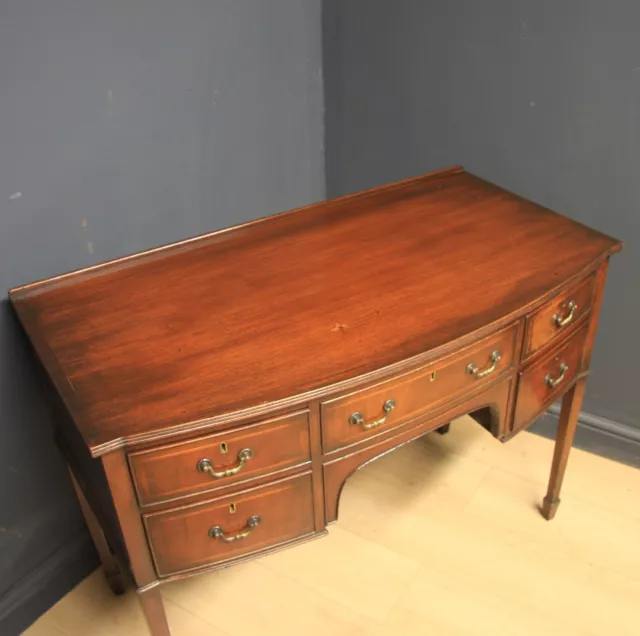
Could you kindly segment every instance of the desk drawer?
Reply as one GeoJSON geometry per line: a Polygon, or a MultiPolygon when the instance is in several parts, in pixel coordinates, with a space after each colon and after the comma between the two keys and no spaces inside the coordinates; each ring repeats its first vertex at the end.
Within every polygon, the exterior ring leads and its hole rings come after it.
{"type": "Polygon", "coordinates": [[[301,475],[225,497],[143,516],[158,575],[163,577],[212,565],[245,555],[312,533],[314,529],[313,500],[311,473],[301,475]]]}
{"type": "Polygon", "coordinates": [[[514,425],[514,431],[527,425],[541,414],[548,405],[567,388],[580,372],[585,342],[589,324],[585,324],[565,343],[520,373],[520,377],[514,425]]]}
{"type": "Polygon", "coordinates": [[[322,441],[324,452],[330,452],[357,442],[380,432],[392,429],[426,412],[444,401],[478,388],[513,366],[517,324],[464,349],[415,371],[365,389],[321,403],[322,441]]]}
{"type": "Polygon", "coordinates": [[[540,349],[553,340],[560,337],[584,315],[589,312],[593,301],[595,273],[583,280],[568,291],[560,294],[542,307],[535,313],[527,319],[525,342],[525,357],[540,349]]]}
{"type": "Polygon", "coordinates": [[[307,410],[188,441],[137,452],[129,454],[129,461],[140,504],[146,505],[210,490],[302,464],[310,461],[310,446],[307,410]]]}

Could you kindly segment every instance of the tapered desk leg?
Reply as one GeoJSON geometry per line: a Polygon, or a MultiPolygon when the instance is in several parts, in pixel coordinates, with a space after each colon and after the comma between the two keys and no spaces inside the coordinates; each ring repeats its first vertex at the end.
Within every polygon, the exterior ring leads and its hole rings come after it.
{"type": "Polygon", "coordinates": [[[103,455],[102,461],[109,484],[113,501],[128,554],[131,570],[138,589],[138,597],[152,636],[171,636],[156,575],[130,476],[126,457],[122,449],[103,455]]]}
{"type": "Polygon", "coordinates": [[[152,636],[171,636],[169,627],[167,621],[162,599],[159,588],[157,587],[138,593],[139,601],[145,615],[152,636]]]}
{"type": "Polygon", "coordinates": [[[555,515],[560,501],[559,496],[570,450],[573,442],[586,384],[586,378],[581,378],[563,397],[557,433],[554,453],[550,477],[547,494],[543,500],[542,514],[547,520],[551,520],[555,515]]]}
{"type": "Polygon", "coordinates": [[[125,590],[125,585],[123,576],[119,565],[109,545],[99,522],[86,498],[84,493],[75,476],[69,464],[68,469],[70,474],[72,483],[78,499],[81,509],[83,515],[93,542],[102,564],[104,573],[108,583],[113,593],[117,595],[123,594],[125,590]]]}
{"type": "MultiPolygon", "coordinates": [[[[563,397],[548,491],[543,503],[542,513],[545,518],[550,520],[554,517],[560,502],[559,495],[567,463],[569,453],[573,442],[586,385],[586,375],[583,375],[574,386],[563,397]]],[[[585,370],[589,368],[592,349],[598,322],[608,265],[608,258],[599,267],[596,276],[591,314],[581,369],[585,370]]]]}

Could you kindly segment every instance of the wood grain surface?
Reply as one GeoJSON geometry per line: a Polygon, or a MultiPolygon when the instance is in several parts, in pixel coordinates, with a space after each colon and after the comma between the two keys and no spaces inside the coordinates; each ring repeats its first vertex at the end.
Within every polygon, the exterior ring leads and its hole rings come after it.
{"type": "Polygon", "coordinates": [[[567,283],[590,270],[622,246],[619,242],[456,168],[320,204],[47,281],[12,290],[11,299],[41,359],[94,456],[137,436],[152,436],[175,426],[219,418],[248,409],[262,410],[329,392],[343,382],[440,348],[522,315],[567,283]]]}

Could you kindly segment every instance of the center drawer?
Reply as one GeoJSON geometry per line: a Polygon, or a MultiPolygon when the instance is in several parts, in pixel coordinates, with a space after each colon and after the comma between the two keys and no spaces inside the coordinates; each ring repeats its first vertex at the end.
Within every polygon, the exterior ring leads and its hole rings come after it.
{"type": "Polygon", "coordinates": [[[308,411],[304,410],[227,431],[129,454],[129,462],[140,505],[143,506],[197,493],[204,492],[297,466],[310,462],[310,445],[308,421],[308,411]]]}
{"type": "Polygon", "coordinates": [[[310,534],[314,531],[313,497],[311,473],[300,475],[217,499],[155,513],[147,514],[143,516],[158,575],[163,577],[216,564],[270,547],[310,534]]]}
{"type": "Polygon", "coordinates": [[[380,432],[390,430],[428,411],[441,403],[479,387],[512,367],[518,329],[517,323],[481,341],[417,370],[364,389],[321,403],[322,437],[323,449],[325,453],[334,451],[372,436],[380,432]]]}

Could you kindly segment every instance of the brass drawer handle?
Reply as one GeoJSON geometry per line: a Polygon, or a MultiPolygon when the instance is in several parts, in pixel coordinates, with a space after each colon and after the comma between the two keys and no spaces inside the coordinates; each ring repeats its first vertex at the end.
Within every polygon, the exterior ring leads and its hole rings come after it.
{"type": "Polygon", "coordinates": [[[549,388],[554,388],[560,384],[563,380],[565,376],[568,369],[568,365],[563,361],[560,366],[560,370],[561,372],[559,376],[554,379],[549,373],[545,377],[545,383],[549,388]]]}
{"type": "Polygon", "coordinates": [[[220,526],[214,526],[209,531],[209,536],[214,539],[220,539],[226,543],[230,543],[247,538],[256,527],[260,524],[261,520],[260,516],[254,515],[248,519],[246,529],[234,535],[226,536],[223,530],[220,526]]]}
{"type": "Polygon", "coordinates": [[[469,364],[466,369],[467,374],[475,376],[478,379],[482,378],[490,374],[496,370],[497,366],[501,359],[500,351],[496,350],[491,353],[490,359],[491,365],[482,370],[479,370],[476,364],[472,363],[469,364]]]}
{"type": "Polygon", "coordinates": [[[554,314],[552,319],[555,326],[560,328],[570,323],[574,317],[576,311],[578,307],[574,301],[570,301],[567,306],[568,312],[564,318],[558,314],[554,314]]]}
{"type": "Polygon", "coordinates": [[[242,450],[238,453],[238,463],[235,467],[221,471],[217,471],[216,472],[210,459],[204,459],[200,460],[197,465],[197,470],[201,472],[206,472],[210,474],[210,476],[216,479],[233,476],[241,471],[247,461],[253,457],[253,453],[251,449],[247,448],[242,450]]]}
{"type": "Polygon", "coordinates": [[[397,405],[394,399],[389,399],[384,402],[383,409],[385,415],[380,418],[367,423],[360,412],[354,412],[350,417],[348,422],[352,425],[360,425],[365,430],[369,430],[385,423],[390,412],[396,408],[397,405]]]}

